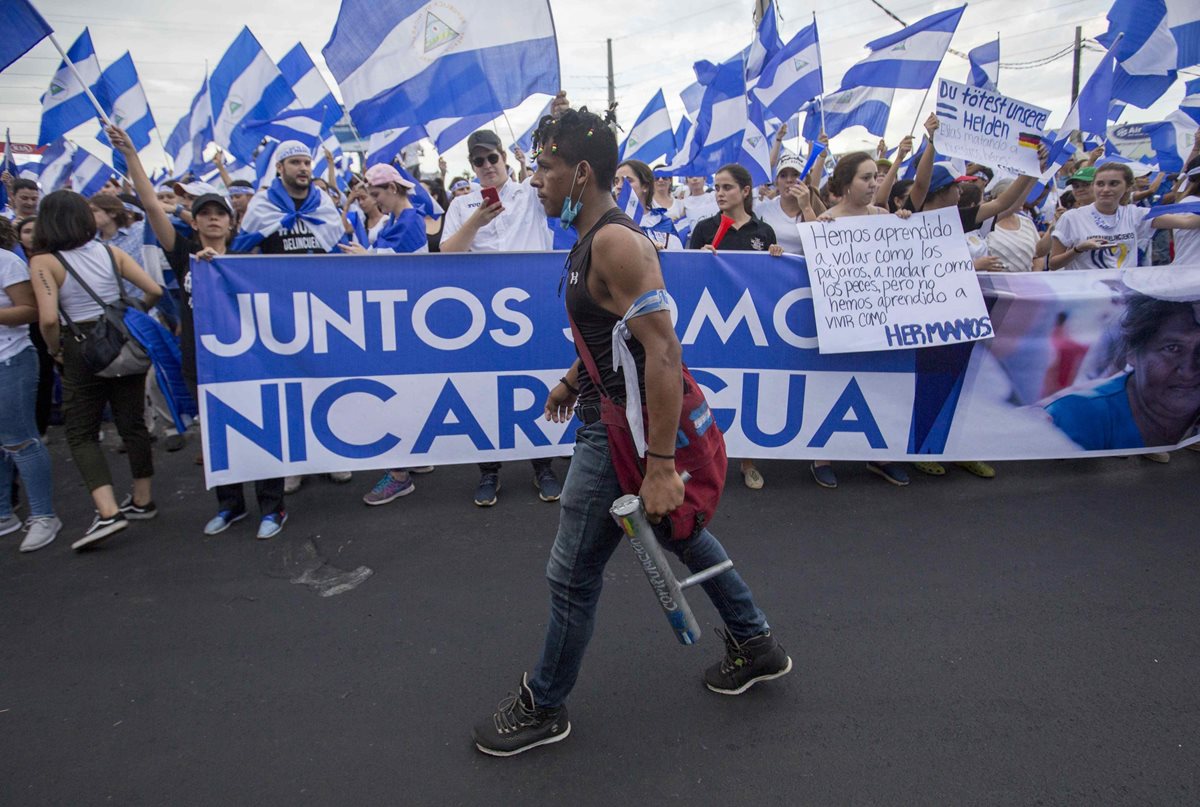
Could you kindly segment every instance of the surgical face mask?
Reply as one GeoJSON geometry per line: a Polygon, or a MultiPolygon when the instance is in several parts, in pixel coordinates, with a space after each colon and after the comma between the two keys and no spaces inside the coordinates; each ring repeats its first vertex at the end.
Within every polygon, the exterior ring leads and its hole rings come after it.
{"type": "Polygon", "coordinates": [[[562,210],[559,219],[559,227],[564,230],[569,228],[582,209],[582,187],[579,201],[572,202],[572,196],[574,192],[578,175],[577,171],[573,178],[571,188],[567,196],[564,200],[562,210]]]}

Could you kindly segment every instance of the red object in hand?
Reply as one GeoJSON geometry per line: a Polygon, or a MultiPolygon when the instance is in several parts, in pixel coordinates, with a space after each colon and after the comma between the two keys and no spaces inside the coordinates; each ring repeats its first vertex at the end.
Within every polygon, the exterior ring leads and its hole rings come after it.
{"type": "Polygon", "coordinates": [[[720,243],[727,232],[734,223],[733,219],[726,215],[722,214],[720,223],[712,242],[711,246],[713,247],[714,253],[718,248],[720,243]]]}

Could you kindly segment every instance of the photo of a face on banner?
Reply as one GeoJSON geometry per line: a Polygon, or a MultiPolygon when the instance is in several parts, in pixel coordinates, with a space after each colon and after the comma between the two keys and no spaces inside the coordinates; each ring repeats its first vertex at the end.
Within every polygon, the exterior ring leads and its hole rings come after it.
{"type": "Polygon", "coordinates": [[[1200,417],[1200,300],[1181,301],[1162,299],[1132,291],[1124,297],[1124,312],[1117,323],[1112,362],[1113,375],[1052,397],[1042,404],[1056,426],[1085,451],[1132,449],[1174,445],[1196,434],[1200,417]]]}

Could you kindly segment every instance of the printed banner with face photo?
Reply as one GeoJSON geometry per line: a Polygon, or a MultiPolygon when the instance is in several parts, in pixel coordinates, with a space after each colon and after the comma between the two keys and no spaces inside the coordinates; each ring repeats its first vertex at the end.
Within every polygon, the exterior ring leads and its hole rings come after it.
{"type": "MultiPolygon", "coordinates": [[[[978,275],[995,335],[987,341],[862,353],[824,354],[819,351],[812,290],[803,258],[741,253],[679,252],[660,255],[685,360],[703,387],[732,457],[910,460],[1026,459],[1159,450],[1194,439],[1200,396],[1200,268],[1131,273],[1128,288],[1116,272],[978,275]]],[[[207,485],[297,474],[521,459],[570,454],[577,422],[555,425],[542,416],[546,395],[575,357],[559,292],[564,253],[403,256],[226,257],[194,263],[193,284],[204,452],[207,485]]]]}

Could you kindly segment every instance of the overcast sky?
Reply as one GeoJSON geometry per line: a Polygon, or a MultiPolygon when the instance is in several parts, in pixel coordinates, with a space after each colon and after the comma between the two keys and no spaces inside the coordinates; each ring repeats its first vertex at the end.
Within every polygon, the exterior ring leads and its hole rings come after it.
{"type": "MultiPolygon", "coordinates": [[[[103,67],[130,50],[164,140],[186,109],[203,78],[206,62],[213,67],[243,25],[248,25],[276,60],[300,40],[318,62],[337,15],[339,4],[331,0],[291,0],[286,3],[251,4],[241,0],[126,0],[100,4],[90,0],[34,0],[65,49],[87,24],[103,67]]],[[[606,106],[606,37],[613,40],[614,72],[620,122],[627,128],[657,89],[663,87],[675,123],[682,108],[677,93],[694,80],[692,63],[701,59],[720,61],[748,44],[753,34],[753,0],[641,0],[603,3],[595,0],[551,0],[558,37],[563,85],[574,105],[606,106]]],[[[1077,24],[1087,39],[1105,32],[1111,0],[974,0],[969,3],[951,46],[962,53],[1000,34],[1002,64],[1034,62],[1070,47],[1077,24]]],[[[778,0],[784,42],[810,21],[816,7],[827,92],[836,89],[845,70],[866,54],[864,43],[901,27],[870,0],[843,0],[818,4],[796,0],[778,0]]],[[[14,142],[34,142],[40,111],[38,101],[60,59],[46,40],[0,74],[0,127],[11,127],[14,142]]],[[[1051,125],[1056,126],[1069,107],[1072,60],[1069,52],[1057,61],[1030,69],[1002,68],[998,89],[1021,100],[1049,108],[1051,125]]],[[[922,100],[922,91],[897,90],[887,135],[891,144],[910,131],[922,100]]],[[[944,1],[880,0],[883,6],[908,23],[957,4],[944,1]]],[[[1127,109],[1124,122],[1154,121],[1176,108],[1184,94],[1181,80],[1151,110],[1127,109]]],[[[547,99],[538,96],[507,115],[518,135],[528,126],[547,99]]],[[[858,126],[833,141],[837,151],[873,145],[874,139],[858,126]]],[[[966,81],[967,60],[948,53],[939,74],[951,80],[966,81]]],[[[466,154],[461,144],[446,155],[453,174],[466,168],[466,154]]],[[[1086,49],[1083,58],[1084,81],[1101,54],[1086,49]]],[[[163,163],[157,143],[143,153],[148,165],[163,163]]],[[[77,143],[91,145],[92,124],[78,129],[77,143]]],[[[427,145],[422,168],[434,169],[436,153],[427,145]]],[[[510,140],[503,118],[497,124],[504,140],[510,140]]]]}

